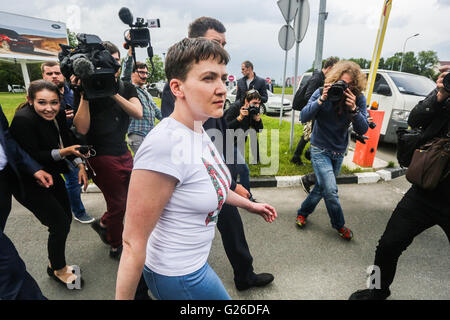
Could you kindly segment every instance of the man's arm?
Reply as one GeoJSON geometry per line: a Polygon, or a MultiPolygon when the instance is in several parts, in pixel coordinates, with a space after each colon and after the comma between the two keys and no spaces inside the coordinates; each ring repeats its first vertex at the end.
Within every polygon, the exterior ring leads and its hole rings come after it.
{"type": "Polygon", "coordinates": [[[259,87],[260,87],[258,91],[259,92],[261,97],[261,101],[262,103],[266,103],[268,100],[268,95],[267,91],[266,84],[265,80],[261,78],[258,78],[259,82],[260,82],[259,87]]]}
{"type": "Polygon", "coordinates": [[[116,94],[112,97],[126,113],[133,118],[139,120],[143,118],[143,109],[142,105],[140,101],[137,97],[132,97],[128,100],[118,94],[116,94]]]}
{"type": "Polygon", "coordinates": [[[90,116],[89,101],[84,99],[84,95],[81,95],[79,105],[73,121],[73,124],[78,132],[83,135],[87,134],[90,128],[90,116]]]}
{"type": "Polygon", "coordinates": [[[304,97],[306,101],[309,101],[310,98],[317,89],[323,85],[321,78],[317,74],[313,75],[309,81],[308,80],[307,87],[305,93],[305,97],[304,97]]]}

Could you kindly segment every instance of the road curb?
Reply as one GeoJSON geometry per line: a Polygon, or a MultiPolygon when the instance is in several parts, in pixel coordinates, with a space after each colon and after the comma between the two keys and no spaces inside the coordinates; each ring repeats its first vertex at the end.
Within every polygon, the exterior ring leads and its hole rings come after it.
{"type": "MultiPolygon", "coordinates": [[[[373,172],[358,173],[338,176],[336,179],[337,184],[361,184],[376,183],[379,181],[388,181],[406,174],[406,168],[386,168],[373,172]]],[[[267,187],[296,187],[301,186],[301,176],[272,176],[270,177],[263,177],[251,178],[250,185],[252,188],[267,187]]],[[[98,193],[102,191],[94,184],[89,184],[86,193],[98,193]]]]}

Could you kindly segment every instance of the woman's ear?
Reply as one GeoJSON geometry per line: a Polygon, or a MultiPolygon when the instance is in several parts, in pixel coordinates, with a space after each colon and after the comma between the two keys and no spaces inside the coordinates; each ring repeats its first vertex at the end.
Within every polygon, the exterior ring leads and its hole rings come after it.
{"type": "Polygon", "coordinates": [[[177,79],[172,79],[169,84],[171,90],[173,94],[176,98],[184,98],[183,83],[181,80],[177,79]]]}

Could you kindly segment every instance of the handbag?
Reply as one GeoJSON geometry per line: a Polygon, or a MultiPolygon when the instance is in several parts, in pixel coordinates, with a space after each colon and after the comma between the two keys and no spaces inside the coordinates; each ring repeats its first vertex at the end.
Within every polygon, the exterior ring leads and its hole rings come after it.
{"type": "Polygon", "coordinates": [[[397,136],[397,159],[400,166],[405,168],[409,166],[415,150],[423,144],[424,132],[420,129],[416,129],[398,128],[396,132],[397,136]]]}
{"type": "Polygon", "coordinates": [[[414,151],[411,162],[406,172],[406,177],[408,181],[415,185],[416,185],[425,190],[431,190],[435,189],[439,182],[446,178],[450,171],[449,161],[450,157],[450,131],[445,138],[435,138],[414,151]]]}

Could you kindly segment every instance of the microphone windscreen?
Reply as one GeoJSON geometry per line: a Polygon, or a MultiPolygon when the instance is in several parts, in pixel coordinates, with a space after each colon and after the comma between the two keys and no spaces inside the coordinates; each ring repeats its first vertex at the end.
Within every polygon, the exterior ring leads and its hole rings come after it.
{"type": "Polygon", "coordinates": [[[83,57],[81,57],[73,61],[73,70],[75,75],[81,79],[85,79],[92,75],[94,72],[94,66],[91,61],[83,57]]]}
{"type": "Polygon", "coordinates": [[[131,26],[133,23],[133,16],[129,9],[125,7],[122,7],[119,11],[119,17],[123,23],[124,23],[131,26]]]}

